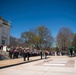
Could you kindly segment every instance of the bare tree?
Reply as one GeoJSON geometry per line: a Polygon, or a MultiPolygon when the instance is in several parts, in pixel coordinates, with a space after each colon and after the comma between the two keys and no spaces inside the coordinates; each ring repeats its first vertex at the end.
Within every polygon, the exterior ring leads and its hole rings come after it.
{"type": "Polygon", "coordinates": [[[25,43],[29,44],[29,47],[31,44],[33,48],[34,47],[38,49],[42,49],[47,48],[47,49],[51,47],[52,44],[54,39],[53,38],[50,31],[47,27],[43,26],[40,26],[38,27],[34,30],[33,31],[23,32],[21,35],[22,40],[23,39],[25,43]]]}
{"type": "Polygon", "coordinates": [[[34,45],[36,40],[36,36],[34,32],[30,31],[26,31],[28,32],[23,32],[21,35],[21,37],[25,45],[26,47],[27,45],[27,47],[31,45],[32,47],[34,45]]]}
{"type": "Polygon", "coordinates": [[[23,45],[23,42],[21,38],[16,38],[12,36],[10,36],[10,45],[14,47],[21,46],[23,45]]]}
{"type": "Polygon", "coordinates": [[[50,31],[47,27],[43,26],[39,26],[37,29],[37,33],[40,38],[39,39],[39,47],[42,49],[49,49],[51,47],[54,40],[54,38],[52,36],[50,31]]]}
{"type": "Polygon", "coordinates": [[[72,45],[72,40],[73,42],[74,35],[71,29],[66,27],[62,27],[59,31],[59,32],[56,38],[57,45],[60,49],[65,51],[68,47],[72,45]]]}

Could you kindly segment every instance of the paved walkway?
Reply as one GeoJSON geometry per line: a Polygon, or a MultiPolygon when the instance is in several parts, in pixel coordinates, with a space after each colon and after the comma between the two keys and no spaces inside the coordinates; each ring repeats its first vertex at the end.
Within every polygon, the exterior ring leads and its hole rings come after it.
{"type": "Polygon", "coordinates": [[[4,68],[9,67],[16,65],[22,64],[35,61],[40,60],[40,56],[35,56],[37,57],[30,57],[28,62],[26,57],[26,61],[23,61],[23,58],[12,59],[6,60],[1,60],[0,63],[0,68],[4,68]]]}
{"type": "MultiPolygon", "coordinates": [[[[24,64],[16,65],[14,66],[1,69],[0,70],[0,75],[76,75],[76,57],[72,57],[62,56],[52,56],[47,59],[44,59],[36,61],[35,61],[28,63],[22,63],[24,64]]],[[[34,58],[30,58],[30,61],[39,59],[41,57],[36,57],[34,58]]],[[[20,62],[24,60],[22,59],[20,59],[16,60],[15,58],[15,61],[20,62]]],[[[13,60],[9,60],[7,61],[11,61],[13,60]]],[[[0,63],[2,62],[1,60],[0,63]]]]}

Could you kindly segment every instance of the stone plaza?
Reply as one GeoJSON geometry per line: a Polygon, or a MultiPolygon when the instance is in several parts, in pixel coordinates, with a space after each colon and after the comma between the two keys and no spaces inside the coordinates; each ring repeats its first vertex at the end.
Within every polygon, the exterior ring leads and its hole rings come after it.
{"type": "Polygon", "coordinates": [[[76,75],[76,57],[61,56],[48,56],[48,58],[46,59],[43,58],[41,61],[40,56],[36,56],[38,57],[30,57],[30,61],[25,61],[24,63],[23,58],[16,59],[6,60],[0,61],[0,67],[1,67],[0,71],[0,75],[76,75]]]}

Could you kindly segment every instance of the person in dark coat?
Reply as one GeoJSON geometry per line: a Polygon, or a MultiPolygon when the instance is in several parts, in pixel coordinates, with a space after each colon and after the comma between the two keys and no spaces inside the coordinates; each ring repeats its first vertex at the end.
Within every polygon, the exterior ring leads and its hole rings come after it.
{"type": "Polygon", "coordinates": [[[40,54],[42,60],[42,51],[40,51],[40,54]]]}
{"type": "Polygon", "coordinates": [[[15,49],[13,52],[13,59],[15,59],[17,54],[17,50],[15,49]]]}
{"type": "Polygon", "coordinates": [[[16,58],[18,58],[19,52],[19,50],[17,48],[16,54],[16,58]]]}
{"type": "Polygon", "coordinates": [[[25,49],[23,53],[24,61],[26,61],[27,53],[25,49]]]}
{"type": "Polygon", "coordinates": [[[73,52],[72,48],[70,51],[71,56],[72,58],[73,52]]]}
{"type": "Polygon", "coordinates": [[[1,50],[1,46],[0,44],[0,48],[1,50]]]}
{"type": "Polygon", "coordinates": [[[9,51],[9,56],[12,60],[13,56],[12,58],[13,53],[13,49],[9,51]]]}
{"type": "Polygon", "coordinates": [[[29,50],[27,50],[27,58],[28,62],[29,60],[30,55],[29,50]]]}

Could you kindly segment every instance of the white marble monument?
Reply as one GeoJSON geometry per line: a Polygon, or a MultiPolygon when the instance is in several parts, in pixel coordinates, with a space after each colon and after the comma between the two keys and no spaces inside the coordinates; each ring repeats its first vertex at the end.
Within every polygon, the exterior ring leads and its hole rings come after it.
{"type": "Polygon", "coordinates": [[[9,22],[5,21],[1,16],[0,18],[0,45],[10,45],[10,30],[11,26],[9,22]]]}

